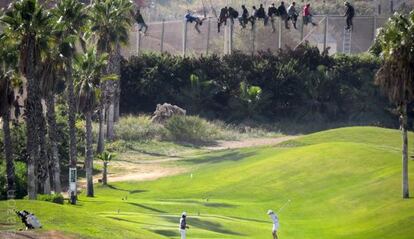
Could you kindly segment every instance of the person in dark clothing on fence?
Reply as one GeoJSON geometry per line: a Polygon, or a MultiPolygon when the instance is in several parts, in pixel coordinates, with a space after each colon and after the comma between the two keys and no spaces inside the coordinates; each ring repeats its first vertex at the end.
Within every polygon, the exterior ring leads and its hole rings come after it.
{"type": "Polygon", "coordinates": [[[278,10],[275,6],[275,5],[273,2],[270,7],[268,9],[268,19],[269,17],[271,22],[272,28],[272,32],[275,32],[276,28],[275,29],[274,21],[275,17],[277,17],[279,15],[278,10]]]}
{"type": "Polygon", "coordinates": [[[137,9],[136,14],[135,12],[134,18],[136,21],[139,27],[139,32],[143,32],[145,35],[148,29],[148,26],[147,26],[139,9],[137,9]],[[143,28],[145,28],[144,32],[143,29],[143,28]]]}
{"type": "Polygon", "coordinates": [[[263,6],[263,4],[260,4],[259,8],[256,13],[256,18],[259,19],[263,19],[265,27],[267,24],[267,20],[268,20],[265,10],[263,6]]]}
{"type": "Polygon", "coordinates": [[[245,28],[249,20],[249,13],[245,6],[246,5],[242,5],[242,14],[240,18],[239,16],[239,21],[241,26],[243,27],[241,28],[245,28]]]}
{"type": "Polygon", "coordinates": [[[281,20],[283,20],[285,23],[285,28],[288,29],[289,29],[288,22],[289,19],[287,11],[283,1],[282,1],[279,7],[278,6],[278,10],[281,20]]]}
{"type": "Polygon", "coordinates": [[[353,6],[348,2],[345,2],[346,11],[345,15],[346,19],[346,26],[345,30],[352,30],[353,28],[353,18],[355,15],[355,10],[353,6]]]}
{"type": "Polygon", "coordinates": [[[237,12],[234,8],[230,7],[228,9],[228,17],[230,18],[231,24],[234,24],[234,19],[238,19],[239,14],[238,11],[237,12]]]}
{"type": "Polygon", "coordinates": [[[299,14],[296,9],[296,3],[294,2],[292,2],[290,6],[289,6],[287,10],[289,19],[291,20],[294,28],[297,29],[296,22],[297,24],[297,19],[299,14]]]}
{"type": "Polygon", "coordinates": [[[227,23],[227,19],[229,15],[228,11],[228,7],[226,5],[225,7],[221,9],[220,14],[218,20],[218,32],[220,32],[220,28],[222,24],[226,25],[227,23]]]}

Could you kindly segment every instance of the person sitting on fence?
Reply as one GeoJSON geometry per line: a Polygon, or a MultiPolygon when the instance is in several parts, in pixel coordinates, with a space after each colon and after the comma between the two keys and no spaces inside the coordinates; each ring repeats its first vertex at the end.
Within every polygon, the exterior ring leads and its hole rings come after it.
{"type": "Polygon", "coordinates": [[[281,20],[283,20],[285,23],[285,28],[288,29],[289,29],[288,22],[289,19],[287,11],[283,1],[282,1],[279,7],[278,6],[278,10],[281,20]]]}
{"type": "Polygon", "coordinates": [[[253,6],[252,9],[252,13],[250,17],[249,18],[250,23],[251,21],[252,29],[254,25],[257,17],[257,11],[256,6],[253,6]]]}
{"type": "Polygon", "coordinates": [[[240,18],[239,16],[239,22],[243,29],[244,28],[245,28],[249,20],[249,13],[245,6],[246,5],[242,5],[242,14],[240,18]]]}
{"type": "Polygon", "coordinates": [[[263,6],[263,4],[260,4],[259,8],[256,12],[256,18],[259,19],[263,19],[265,27],[267,24],[268,18],[266,14],[265,10],[263,6]]]}
{"type": "Polygon", "coordinates": [[[296,26],[298,15],[299,15],[295,7],[296,3],[294,2],[292,2],[292,3],[288,8],[287,10],[289,18],[292,22],[294,28],[297,29],[297,26],[296,26]]]}
{"type": "Polygon", "coordinates": [[[228,16],[230,19],[232,26],[234,23],[234,19],[238,19],[239,14],[238,11],[237,12],[234,8],[230,7],[228,9],[228,16]]]}
{"type": "Polygon", "coordinates": [[[314,26],[318,25],[317,24],[313,22],[312,17],[312,15],[310,11],[310,3],[308,3],[304,6],[303,11],[303,24],[306,25],[310,23],[314,26]]]}
{"type": "Polygon", "coordinates": [[[226,25],[227,23],[227,19],[229,15],[227,6],[225,6],[225,7],[221,9],[220,14],[218,20],[218,32],[220,32],[220,28],[222,24],[226,25]]]}
{"type": "Polygon", "coordinates": [[[345,2],[346,12],[344,17],[346,17],[346,26],[345,30],[352,30],[353,28],[353,18],[355,15],[355,10],[353,6],[348,2],[345,2]]]}
{"type": "Polygon", "coordinates": [[[189,23],[187,22],[191,23],[195,22],[195,28],[198,33],[202,33],[201,32],[199,28],[199,26],[201,26],[203,22],[206,18],[201,18],[197,16],[192,15],[190,11],[189,10],[185,16],[186,22],[189,23]]]}
{"type": "Polygon", "coordinates": [[[137,9],[136,14],[135,12],[134,18],[136,21],[139,27],[139,28],[138,32],[143,32],[145,35],[148,29],[148,26],[147,26],[139,9],[137,9]],[[142,31],[143,29],[144,27],[145,29],[146,30],[142,31]]]}
{"type": "Polygon", "coordinates": [[[272,32],[275,32],[276,29],[274,24],[274,20],[276,16],[279,16],[278,9],[276,8],[274,3],[272,3],[270,7],[268,9],[268,19],[269,17],[271,22],[272,28],[272,32]]]}

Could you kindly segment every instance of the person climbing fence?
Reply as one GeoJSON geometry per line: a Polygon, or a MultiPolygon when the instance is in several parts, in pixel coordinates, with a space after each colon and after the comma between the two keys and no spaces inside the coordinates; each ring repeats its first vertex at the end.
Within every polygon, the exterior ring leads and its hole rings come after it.
{"type": "Polygon", "coordinates": [[[283,0],[280,4],[280,6],[278,8],[278,12],[282,21],[284,21],[285,24],[285,28],[288,29],[289,29],[288,23],[289,17],[288,18],[288,13],[285,6],[283,0]]]}
{"type": "Polygon", "coordinates": [[[313,22],[310,6],[310,3],[308,3],[304,6],[303,11],[303,23],[304,25],[308,25],[310,23],[314,26],[318,25],[317,24],[313,22]]]}
{"type": "Polygon", "coordinates": [[[187,23],[191,23],[195,22],[195,27],[194,25],[195,30],[199,33],[201,33],[201,32],[199,28],[199,26],[201,26],[204,20],[206,20],[205,16],[204,18],[203,18],[196,16],[192,15],[192,14],[189,10],[185,16],[186,22],[187,23]]]}
{"type": "Polygon", "coordinates": [[[230,19],[232,26],[234,23],[234,19],[238,19],[239,14],[238,11],[237,12],[234,8],[230,7],[228,9],[228,18],[230,19]]]}
{"type": "Polygon", "coordinates": [[[292,21],[292,24],[295,29],[297,29],[297,25],[296,25],[299,14],[296,9],[296,3],[294,2],[293,1],[289,7],[288,7],[287,11],[289,19],[290,20],[292,21]]]}
{"type": "Polygon", "coordinates": [[[355,15],[355,10],[353,6],[348,2],[345,2],[344,4],[346,8],[346,12],[344,16],[345,18],[346,16],[346,26],[345,30],[349,30],[347,31],[353,30],[353,19],[355,15]]]}
{"type": "Polygon", "coordinates": [[[134,17],[134,18],[137,23],[139,27],[138,31],[144,33],[145,35],[148,29],[148,27],[144,20],[142,15],[139,9],[137,9],[135,14],[134,17]],[[144,31],[142,30],[145,29],[144,31]]]}
{"type": "Polygon", "coordinates": [[[268,18],[266,14],[265,9],[264,10],[263,4],[260,4],[259,8],[256,12],[256,19],[260,20],[261,19],[263,20],[264,24],[265,27],[267,24],[268,18]]]}
{"type": "Polygon", "coordinates": [[[276,8],[274,3],[272,3],[270,7],[268,9],[268,17],[270,20],[272,28],[272,32],[275,32],[276,30],[274,22],[275,22],[275,17],[279,16],[278,9],[276,8]]]}
{"type": "Polygon", "coordinates": [[[242,28],[245,28],[247,24],[249,21],[249,13],[246,7],[244,6],[246,5],[242,5],[242,14],[240,18],[239,16],[239,22],[242,28]]]}
{"type": "Polygon", "coordinates": [[[220,28],[222,24],[226,25],[227,23],[227,19],[229,15],[228,11],[228,7],[226,5],[225,7],[221,9],[220,14],[218,20],[218,32],[220,32],[220,28]]]}

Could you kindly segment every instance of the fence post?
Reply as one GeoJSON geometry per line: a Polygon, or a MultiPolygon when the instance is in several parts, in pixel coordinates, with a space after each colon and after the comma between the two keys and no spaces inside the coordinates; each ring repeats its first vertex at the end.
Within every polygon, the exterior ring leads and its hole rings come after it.
{"type": "Polygon", "coordinates": [[[251,34],[251,42],[252,46],[251,44],[252,55],[256,54],[255,53],[255,36],[256,30],[255,32],[256,26],[256,24],[254,24],[252,25],[251,34]]]}
{"type": "Polygon", "coordinates": [[[282,47],[282,19],[283,18],[279,17],[279,21],[278,34],[278,48],[281,49],[282,47]]]}
{"type": "Polygon", "coordinates": [[[375,14],[373,17],[373,39],[374,41],[376,37],[376,33],[377,31],[376,32],[377,28],[377,17],[375,14]]]}
{"type": "Polygon", "coordinates": [[[230,22],[229,27],[229,37],[228,42],[229,40],[228,50],[228,54],[232,54],[233,46],[233,37],[234,23],[232,22],[230,22]]]}
{"type": "Polygon", "coordinates": [[[211,21],[209,17],[208,21],[207,30],[207,35],[206,50],[206,55],[210,54],[209,53],[210,37],[211,25],[211,21]]]}
{"type": "Polygon", "coordinates": [[[187,22],[185,19],[183,23],[184,24],[183,27],[183,34],[182,49],[182,55],[184,56],[186,55],[187,45],[187,22]]]}
{"type": "Polygon", "coordinates": [[[302,16],[301,26],[300,35],[300,41],[303,41],[304,29],[304,20],[302,16]]]}
{"type": "Polygon", "coordinates": [[[323,51],[325,51],[327,47],[327,39],[328,23],[328,15],[325,16],[324,32],[323,48],[323,51]]]}
{"type": "Polygon", "coordinates": [[[138,27],[137,25],[136,32],[136,40],[137,42],[136,41],[137,48],[136,46],[137,50],[137,55],[139,55],[141,51],[141,33],[142,32],[138,31],[138,27]]]}
{"type": "Polygon", "coordinates": [[[163,19],[162,22],[161,37],[160,49],[161,53],[164,51],[164,37],[165,23],[165,19],[163,19]]]}
{"type": "Polygon", "coordinates": [[[228,52],[228,27],[227,23],[224,27],[224,39],[223,44],[224,42],[223,49],[223,55],[226,55],[228,52]]]}

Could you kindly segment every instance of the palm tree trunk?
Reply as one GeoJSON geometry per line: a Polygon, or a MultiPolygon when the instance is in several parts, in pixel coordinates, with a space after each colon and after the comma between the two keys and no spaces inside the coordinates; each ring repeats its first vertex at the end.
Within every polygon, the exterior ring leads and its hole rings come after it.
{"type": "Polygon", "coordinates": [[[53,188],[56,193],[61,193],[62,191],[61,187],[60,174],[60,163],[57,142],[58,142],[57,133],[56,119],[55,112],[55,104],[54,95],[50,94],[47,99],[46,104],[47,102],[47,110],[48,128],[50,147],[50,154],[52,161],[51,163],[52,167],[53,188]]]}
{"type": "Polygon", "coordinates": [[[403,198],[409,198],[408,174],[408,144],[407,123],[407,104],[403,104],[401,108],[401,119],[400,121],[403,139],[402,154],[402,188],[403,198]]]}
{"type": "Polygon", "coordinates": [[[104,185],[107,185],[107,168],[108,162],[105,162],[104,160],[103,167],[104,165],[103,170],[102,184],[104,185]]]}
{"type": "Polygon", "coordinates": [[[44,194],[50,194],[51,192],[50,175],[49,165],[50,166],[49,162],[49,158],[47,153],[47,149],[46,134],[47,136],[46,122],[43,113],[42,106],[40,103],[40,111],[38,112],[38,116],[36,117],[38,122],[37,124],[39,127],[39,134],[40,160],[38,166],[39,178],[40,184],[44,194]]]}
{"type": "Polygon", "coordinates": [[[114,115],[114,121],[117,122],[119,121],[120,113],[120,89],[121,91],[120,84],[121,84],[120,79],[119,79],[116,85],[117,85],[117,88],[115,96],[115,104],[114,108],[115,106],[114,115]]]}
{"type": "MultiPolygon", "coordinates": [[[[76,128],[75,123],[76,125],[76,100],[74,90],[74,85],[72,73],[72,61],[70,56],[66,63],[67,70],[66,73],[67,88],[68,106],[69,110],[68,114],[69,136],[69,150],[70,168],[76,171],[77,161],[77,147],[76,128]]],[[[76,197],[77,194],[76,182],[75,184],[75,188],[74,193],[76,197]]]]}
{"type": "Polygon", "coordinates": [[[92,176],[93,170],[93,155],[92,142],[93,138],[92,133],[92,123],[91,114],[93,114],[89,111],[85,113],[86,123],[86,159],[85,163],[86,167],[87,190],[87,196],[89,197],[93,197],[94,195],[93,182],[93,174],[92,176]]]}
{"type": "Polygon", "coordinates": [[[103,102],[102,102],[104,99],[104,97],[102,97],[101,102],[99,108],[99,130],[98,137],[97,150],[97,154],[103,153],[105,145],[104,139],[105,140],[104,124],[105,120],[105,106],[103,102]]]}
{"type": "Polygon", "coordinates": [[[27,96],[25,108],[27,133],[27,152],[28,156],[27,163],[27,170],[28,174],[27,181],[27,186],[28,196],[30,200],[35,200],[37,196],[37,185],[36,170],[36,165],[39,159],[38,134],[37,126],[36,121],[37,102],[41,103],[40,102],[40,91],[38,83],[35,79],[35,68],[36,64],[35,55],[35,51],[32,37],[28,37],[25,44],[28,46],[26,59],[28,59],[28,62],[25,62],[26,68],[27,90],[27,96]]]}
{"type": "Polygon", "coordinates": [[[10,131],[10,114],[9,110],[4,110],[3,115],[2,113],[3,122],[2,129],[3,127],[4,149],[5,156],[6,162],[7,186],[7,195],[10,199],[14,198],[15,184],[15,180],[14,165],[12,149],[12,143],[10,131]]]}
{"type": "Polygon", "coordinates": [[[114,103],[114,97],[112,96],[110,101],[109,104],[108,112],[107,127],[107,138],[109,141],[113,141],[114,139],[114,103]]]}

